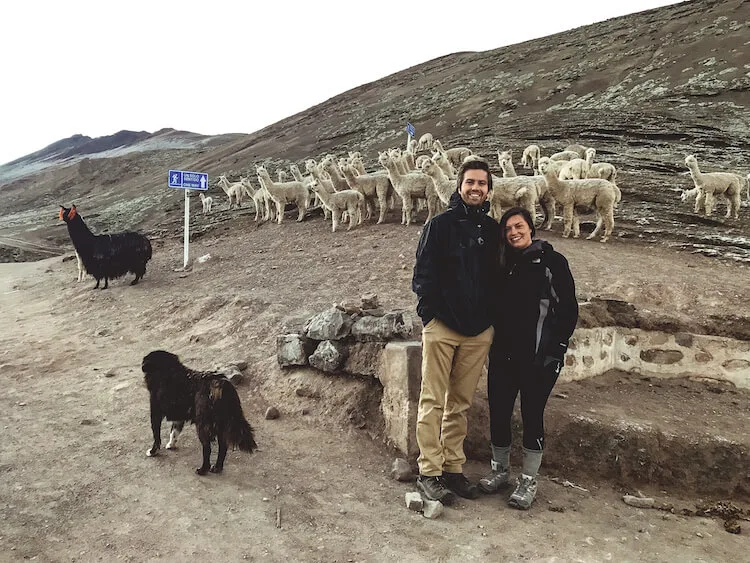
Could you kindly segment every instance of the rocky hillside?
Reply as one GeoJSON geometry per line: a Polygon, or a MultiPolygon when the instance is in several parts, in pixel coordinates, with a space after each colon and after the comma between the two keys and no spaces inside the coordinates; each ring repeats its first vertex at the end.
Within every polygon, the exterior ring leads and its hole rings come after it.
{"type": "MultiPolygon", "coordinates": [[[[0,233],[6,245],[13,239],[47,239],[50,246],[65,240],[50,224],[49,214],[58,203],[73,201],[100,215],[111,229],[130,225],[152,230],[164,225],[165,210],[178,209],[180,195],[165,188],[167,168],[182,168],[237,176],[261,162],[274,168],[329,152],[361,151],[375,169],[377,150],[405,142],[405,121],[411,121],[419,134],[430,131],[446,145],[466,145],[495,162],[495,150],[512,148],[517,156],[531,141],[540,145],[546,155],[573,141],[597,148],[597,155],[622,170],[617,179],[625,197],[616,217],[617,236],[662,240],[671,245],[742,260],[750,260],[750,209],[743,207],[738,220],[723,219],[723,204],[711,219],[693,214],[691,205],[679,201],[680,190],[693,186],[684,163],[685,155],[696,154],[704,171],[725,170],[750,173],[750,115],[745,106],[750,98],[750,2],[743,0],[697,0],[614,19],[525,43],[481,53],[460,53],[436,59],[359,87],[252,134],[209,137],[167,130],[151,135],[119,133],[106,142],[84,138],[67,139],[64,147],[48,148],[0,168],[0,188],[5,196],[0,233]]],[[[225,202],[222,191],[215,198],[225,202]]]]}

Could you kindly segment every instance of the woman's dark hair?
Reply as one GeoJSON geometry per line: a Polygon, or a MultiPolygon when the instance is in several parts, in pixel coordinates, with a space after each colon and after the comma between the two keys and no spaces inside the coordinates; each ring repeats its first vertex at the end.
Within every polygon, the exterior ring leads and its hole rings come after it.
{"type": "Polygon", "coordinates": [[[500,239],[499,250],[499,263],[502,269],[506,269],[508,262],[508,253],[512,248],[507,241],[506,234],[507,221],[514,216],[521,215],[530,228],[532,240],[535,237],[536,231],[534,220],[529,210],[523,207],[513,207],[504,212],[499,222],[500,239]]]}
{"type": "Polygon", "coordinates": [[[487,171],[488,183],[488,190],[491,191],[493,187],[492,184],[492,174],[488,162],[482,159],[473,159],[463,163],[458,172],[457,179],[456,191],[460,192],[461,187],[464,177],[465,171],[472,169],[487,171]]]}

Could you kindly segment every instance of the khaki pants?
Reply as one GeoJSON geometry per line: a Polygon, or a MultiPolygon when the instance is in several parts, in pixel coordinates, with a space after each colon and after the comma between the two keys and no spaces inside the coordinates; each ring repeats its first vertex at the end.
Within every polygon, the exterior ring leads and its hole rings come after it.
{"type": "Polygon", "coordinates": [[[422,335],[422,378],[417,420],[416,435],[420,453],[418,460],[420,474],[427,476],[441,475],[445,471],[459,474],[466,460],[463,445],[467,432],[467,419],[466,412],[469,408],[494,336],[494,330],[492,326],[477,336],[468,337],[455,332],[437,319],[433,319],[424,327],[422,335]]]}

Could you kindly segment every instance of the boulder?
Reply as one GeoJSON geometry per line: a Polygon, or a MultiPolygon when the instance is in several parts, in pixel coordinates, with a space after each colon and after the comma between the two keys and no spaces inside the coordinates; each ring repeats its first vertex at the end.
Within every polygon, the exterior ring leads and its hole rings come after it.
{"type": "Polygon", "coordinates": [[[314,367],[322,371],[329,373],[333,373],[339,371],[343,364],[346,358],[347,352],[346,348],[338,342],[329,340],[323,340],[317,347],[315,351],[309,358],[309,364],[314,367]]]}
{"type": "Polygon", "coordinates": [[[298,365],[307,365],[309,355],[314,348],[314,343],[305,337],[298,334],[286,334],[277,336],[277,359],[280,366],[284,367],[298,365]]]}
{"type": "Polygon", "coordinates": [[[349,315],[334,307],[311,317],[305,327],[305,334],[308,338],[319,341],[330,340],[340,340],[345,338],[349,335],[353,323],[353,319],[349,315]]]}
{"type": "Polygon", "coordinates": [[[351,326],[351,333],[357,341],[388,341],[396,339],[407,339],[411,337],[413,328],[411,316],[402,312],[389,312],[380,317],[372,316],[366,316],[359,319],[351,326]]]}

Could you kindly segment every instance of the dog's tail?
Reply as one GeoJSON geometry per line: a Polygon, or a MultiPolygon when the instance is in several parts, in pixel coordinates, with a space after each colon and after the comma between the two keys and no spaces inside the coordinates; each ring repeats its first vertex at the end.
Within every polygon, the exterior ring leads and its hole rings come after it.
{"type": "Polygon", "coordinates": [[[223,382],[223,388],[224,399],[231,404],[229,409],[230,415],[227,425],[228,436],[227,437],[229,444],[237,447],[242,451],[251,453],[255,449],[257,449],[257,445],[254,439],[254,433],[253,429],[244,416],[239,397],[232,383],[227,380],[223,382]]]}

